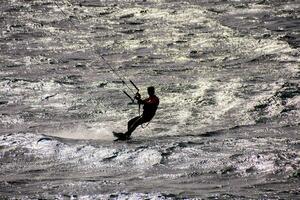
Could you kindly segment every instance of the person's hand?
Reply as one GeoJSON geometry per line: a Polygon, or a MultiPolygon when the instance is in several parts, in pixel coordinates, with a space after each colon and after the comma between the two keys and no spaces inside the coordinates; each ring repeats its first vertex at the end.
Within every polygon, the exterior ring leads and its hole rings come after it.
{"type": "Polygon", "coordinates": [[[134,98],[137,99],[141,99],[141,95],[137,92],[134,98]]]}

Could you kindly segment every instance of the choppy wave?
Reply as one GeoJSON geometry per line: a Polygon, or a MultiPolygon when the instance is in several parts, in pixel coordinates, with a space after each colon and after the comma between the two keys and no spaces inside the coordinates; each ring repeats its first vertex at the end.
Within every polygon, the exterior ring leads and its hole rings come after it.
{"type": "MultiPolygon", "coordinates": [[[[291,138],[285,138],[282,134],[284,128],[272,128],[262,125],[259,130],[256,126],[248,126],[243,128],[238,126],[231,130],[221,130],[213,134],[204,134],[187,136],[179,138],[167,136],[149,139],[144,137],[135,138],[127,142],[115,142],[99,140],[79,140],[26,133],[2,135],[0,139],[1,153],[0,158],[2,162],[1,168],[4,192],[8,187],[12,190],[19,188],[24,195],[32,186],[37,194],[30,197],[58,197],[58,195],[47,193],[52,190],[63,196],[70,196],[85,197],[94,198],[92,194],[102,198],[114,195],[119,198],[123,195],[132,198],[140,191],[154,191],[154,196],[159,197],[158,191],[173,195],[178,198],[192,195],[187,192],[193,190],[194,195],[200,197],[210,197],[206,190],[213,191],[221,197],[229,190],[232,196],[240,195],[244,189],[253,187],[257,194],[263,195],[267,186],[273,188],[273,184],[283,186],[280,190],[272,193],[277,195],[286,190],[292,192],[281,197],[294,196],[299,192],[294,183],[298,180],[299,154],[298,148],[300,142],[297,138],[297,130],[285,131],[291,138]],[[155,189],[152,184],[159,184],[159,190],[155,189]],[[243,179],[250,179],[244,184],[243,179]],[[235,190],[230,189],[234,184],[235,190]],[[126,191],[124,195],[122,191],[126,191]]],[[[253,194],[248,194],[250,198],[260,197],[253,194]]],[[[143,198],[151,194],[141,194],[143,198]]],[[[273,190],[270,190],[270,198],[273,190]]]]}
{"type": "Polygon", "coordinates": [[[69,1],[56,1],[59,7],[51,0],[20,1],[11,0],[0,3],[1,49],[0,70],[0,196],[9,199],[147,199],[185,199],[193,198],[216,199],[296,199],[299,194],[299,126],[300,122],[299,49],[299,5],[294,1],[100,1],[89,0],[83,2],[69,1]],[[99,57],[99,53],[123,77],[133,80],[140,88],[144,97],[147,86],[154,85],[161,102],[157,115],[149,125],[134,132],[132,140],[125,142],[113,142],[112,130],[125,131],[127,120],[138,114],[138,109],[121,91],[126,90],[131,93],[99,57]]]}

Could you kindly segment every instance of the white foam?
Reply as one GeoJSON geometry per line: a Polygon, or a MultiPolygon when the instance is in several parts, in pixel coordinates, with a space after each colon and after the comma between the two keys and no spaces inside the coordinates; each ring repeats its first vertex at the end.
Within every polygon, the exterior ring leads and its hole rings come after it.
{"type": "Polygon", "coordinates": [[[106,140],[111,141],[114,139],[115,139],[112,134],[113,129],[114,128],[107,125],[103,125],[99,127],[96,127],[88,128],[84,126],[80,125],[77,126],[70,129],[66,129],[58,131],[45,133],[47,134],[46,135],[54,136],[62,138],[74,139],[87,140],[106,140]]]}
{"type": "Polygon", "coordinates": [[[156,164],[159,164],[162,158],[161,154],[157,151],[152,149],[148,149],[150,150],[145,150],[139,153],[134,162],[135,162],[136,166],[139,167],[144,168],[151,167],[156,164]]]}
{"type": "Polygon", "coordinates": [[[17,115],[12,116],[6,115],[0,115],[0,124],[5,125],[3,126],[8,127],[12,125],[20,125],[24,123],[24,119],[21,117],[17,115]]]}
{"type": "Polygon", "coordinates": [[[288,100],[286,106],[292,106],[296,108],[294,109],[300,110],[300,96],[296,96],[292,98],[293,99],[288,100]]]}

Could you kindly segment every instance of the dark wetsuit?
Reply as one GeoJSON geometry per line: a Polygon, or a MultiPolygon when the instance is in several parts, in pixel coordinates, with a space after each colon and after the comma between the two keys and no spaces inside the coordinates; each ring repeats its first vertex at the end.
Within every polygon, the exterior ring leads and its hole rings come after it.
{"type": "Polygon", "coordinates": [[[138,103],[144,105],[143,108],[143,114],[132,119],[128,122],[128,131],[125,133],[127,137],[130,137],[131,133],[141,124],[149,122],[154,116],[158,107],[159,103],[159,98],[155,95],[153,95],[148,98],[143,100],[142,99],[138,99],[138,103]]]}

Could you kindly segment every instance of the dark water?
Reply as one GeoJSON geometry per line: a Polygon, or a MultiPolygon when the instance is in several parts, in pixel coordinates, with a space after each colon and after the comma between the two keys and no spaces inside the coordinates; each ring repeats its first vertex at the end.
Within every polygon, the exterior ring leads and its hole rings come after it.
{"type": "Polygon", "coordinates": [[[300,166],[300,80],[300,2],[295,0],[268,0],[240,1],[236,0],[188,1],[104,1],[88,0],[82,1],[2,0],[0,4],[1,49],[0,60],[0,193],[1,199],[230,199],[298,199],[300,194],[299,170],[300,166]],[[129,142],[113,142],[112,131],[125,131],[127,120],[138,114],[137,106],[128,104],[129,100],[121,90],[132,93],[117,76],[133,81],[140,87],[142,95],[146,96],[146,86],[154,85],[161,102],[157,115],[147,127],[137,129],[129,142]],[[100,56],[104,57],[119,75],[114,74],[100,56]]]}

